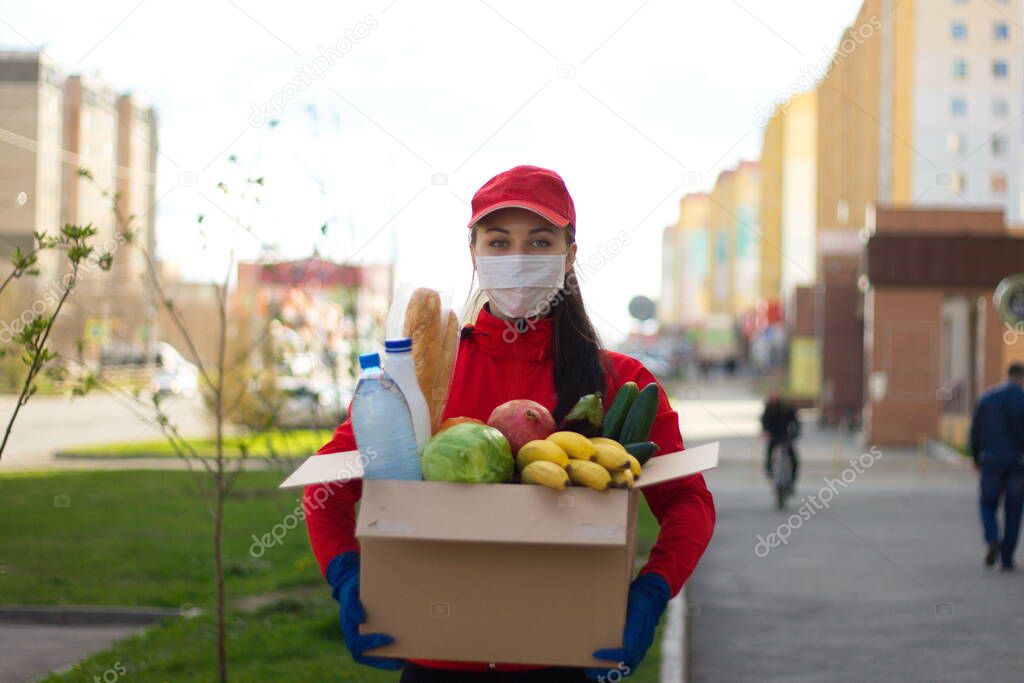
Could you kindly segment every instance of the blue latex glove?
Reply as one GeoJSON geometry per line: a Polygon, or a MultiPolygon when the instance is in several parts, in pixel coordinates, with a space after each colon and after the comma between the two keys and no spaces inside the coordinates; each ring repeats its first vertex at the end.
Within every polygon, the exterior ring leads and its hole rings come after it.
{"type": "Polygon", "coordinates": [[[594,680],[612,680],[635,673],[639,665],[652,643],[657,625],[670,598],[670,589],[664,578],[657,574],[650,573],[638,576],[631,584],[628,597],[627,615],[623,635],[623,646],[619,648],[609,648],[596,650],[593,655],[596,659],[609,660],[616,663],[612,668],[590,668],[586,670],[587,678],[594,680]]]}
{"type": "Polygon", "coordinates": [[[326,577],[333,590],[332,595],[339,603],[339,619],[344,640],[355,662],[372,667],[389,670],[400,670],[405,663],[401,660],[392,658],[368,656],[362,654],[367,650],[390,644],[395,640],[391,636],[379,633],[369,634],[359,634],[359,625],[365,622],[365,612],[359,597],[359,554],[354,551],[348,551],[332,559],[327,568],[326,577]]]}

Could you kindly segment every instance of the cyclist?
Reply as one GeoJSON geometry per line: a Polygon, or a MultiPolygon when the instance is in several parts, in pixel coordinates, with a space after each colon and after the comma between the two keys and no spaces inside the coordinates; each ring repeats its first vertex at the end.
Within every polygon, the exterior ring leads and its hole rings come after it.
{"type": "Polygon", "coordinates": [[[783,398],[779,390],[775,389],[769,391],[761,419],[763,434],[766,438],[765,471],[767,477],[772,478],[772,460],[775,449],[783,446],[791,462],[793,474],[793,482],[796,482],[799,469],[799,462],[795,449],[794,444],[799,435],[800,427],[795,407],[783,398]]]}

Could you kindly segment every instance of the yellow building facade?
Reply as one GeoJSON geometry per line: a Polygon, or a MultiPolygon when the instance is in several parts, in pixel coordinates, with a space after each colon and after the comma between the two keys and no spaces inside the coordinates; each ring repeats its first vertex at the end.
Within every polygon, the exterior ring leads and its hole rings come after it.
{"type": "Polygon", "coordinates": [[[707,193],[692,193],[683,196],[680,202],[678,222],[665,228],[663,239],[662,295],[659,307],[659,319],[663,327],[676,329],[688,327],[707,316],[709,304],[709,274],[710,260],[709,245],[711,201],[707,193]]]}
{"type": "Polygon", "coordinates": [[[797,286],[812,284],[815,279],[816,261],[817,187],[817,136],[818,116],[816,92],[803,92],[777,107],[765,127],[761,161],[760,188],[760,227],[761,235],[759,296],[762,301],[785,301],[797,286]]]}

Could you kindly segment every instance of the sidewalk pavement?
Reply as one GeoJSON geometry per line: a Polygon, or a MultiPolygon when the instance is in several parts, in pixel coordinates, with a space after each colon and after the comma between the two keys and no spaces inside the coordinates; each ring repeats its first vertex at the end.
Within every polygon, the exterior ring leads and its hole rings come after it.
{"type": "Polygon", "coordinates": [[[846,461],[868,450],[851,437],[837,438],[834,432],[810,429],[800,448],[805,463],[796,495],[786,512],[775,512],[770,487],[759,471],[760,455],[749,436],[734,434],[723,440],[723,465],[706,476],[718,510],[716,532],[708,551],[688,585],[691,621],[690,680],[694,683],[762,681],[1024,681],[1024,609],[1024,572],[1002,573],[982,568],[983,547],[976,505],[977,478],[966,462],[951,464],[928,459],[911,450],[881,449],[858,474],[846,461]]]}
{"type": "MultiPolygon", "coordinates": [[[[0,623],[0,683],[18,683],[34,680],[50,671],[68,667],[101,649],[108,647],[111,642],[142,631],[144,627],[137,625],[93,625],[88,627],[47,625],[33,625],[0,623]]],[[[110,662],[112,668],[116,662],[110,662]]]]}

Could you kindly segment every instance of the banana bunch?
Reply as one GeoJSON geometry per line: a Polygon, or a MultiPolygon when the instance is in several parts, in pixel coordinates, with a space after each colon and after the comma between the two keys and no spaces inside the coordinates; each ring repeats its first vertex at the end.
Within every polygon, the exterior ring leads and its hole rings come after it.
{"type": "Polygon", "coordinates": [[[563,490],[571,484],[589,487],[598,490],[613,488],[632,488],[635,480],[641,473],[641,462],[619,442],[605,437],[587,437],[572,431],[558,431],[542,440],[533,440],[523,445],[515,456],[522,483],[540,485],[557,490],[563,490]]]}

